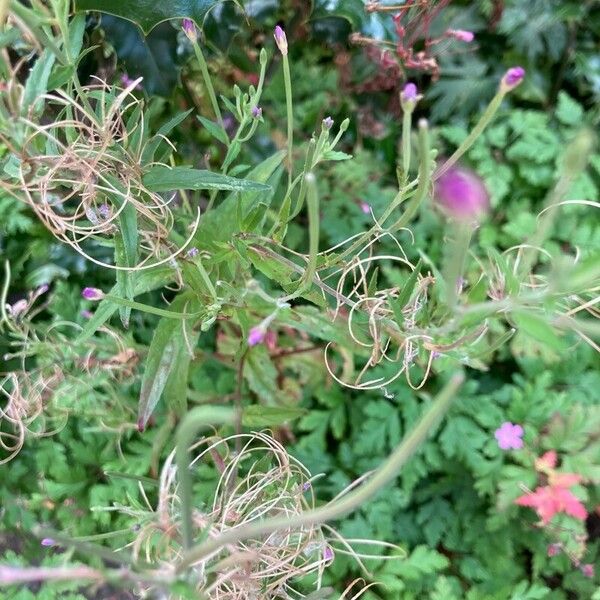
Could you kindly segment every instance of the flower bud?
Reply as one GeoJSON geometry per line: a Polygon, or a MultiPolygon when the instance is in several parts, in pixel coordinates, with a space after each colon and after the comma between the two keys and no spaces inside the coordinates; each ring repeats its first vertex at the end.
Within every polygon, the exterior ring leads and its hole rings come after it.
{"type": "Polygon", "coordinates": [[[340,130],[341,132],[345,132],[348,128],[350,123],[350,120],[351,119],[347,118],[343,120],[340,126],[340,130]]]}
{"type": "Polygon", "coordinates": [[[267,58],[268,58],[266,49],[262,48],[259,54],[259,62],[261,66],[265,66],[267,62],[267,58]]]}
{"type": "Polygon", "coordinates": [[[459,221],[479,222],[488,211],[490,206],[488,193],[483,182],[474,172],[461,168],[451,168],[436,180],[435,184],[434,197],[437,204],[449,217],[459,221]]]}
{"type": "Polygon", "coordinates": [[[249,333],[247,341],[249,346],[254,346],[260,343],[264,340],[266,334],[266,330],[259,325],[252,328],[249,333]]]}
{"type": "Polygon", "coordinates": [[[194,23],[191,19],[184,18],[182,22],[182,28],[185,34],[191,42],[195,42],[197,39],[197,32],[196,27],[194,23]]]}
{"type": "Polygon", "coordinates": [[[274,38],[279,49],[282,55],[288,55],[288,47],[287,38],[285,33],[283,29],[277,24],[274,31],[274,38]]]}
{"type": "Polygon", "coordinates": [[[97,301],[98,300],[102,300],[104,297],[104,292],[100,289],[89,287],[85,287],[82,291],[82,297],[87,300],[97,301]]]}
{"type": "Polygon", "coordinates": [[[400,95],[400,99],[403,110],[412,112],[414,109],[418,101],[422,96],[418,94],[418,90],[416,85],[411,82],[407,82],[404,87],[400,95]]]}
{"type": "Polygon", "coordinates": [[[522,81],[525,75],[525,69],[519,66],[517,66],[508,69],[501,81],[501,88],[505,91],[509,91],[517,87],[522,81]]]}
{"type": "Polygon", "coordinates": [[[254,106],[251,110],[252,117],[256,119],[260,119],[262,116],[262,108],[257,106],[254,106]]]}
{"type": "Polygon", "coordinates": [[[466,42],[464,43],[469,43],[473,41],[475,36],[473,32],[465,30],[448,30],[448,35],[459,41],[466,42]]]}
{"type": "Polygon", "coordinates": [[[193,258],[197,256],[199,253],[199,251],[197,247],[190,247],[186,254],[189,258],[193,258]]]}
{"type": "Polygon", "coordinates": [[[326,130],[330,130],[332,127],[334,123],[334,120],[329,116],[322,120],[322,122],[323,128],[326,130]]]}

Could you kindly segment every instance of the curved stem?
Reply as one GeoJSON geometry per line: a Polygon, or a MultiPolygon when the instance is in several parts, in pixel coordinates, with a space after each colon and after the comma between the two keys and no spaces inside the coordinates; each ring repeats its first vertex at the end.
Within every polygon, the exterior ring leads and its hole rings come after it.
{"type": "Polygon", "coordinates": [[[235,411],[229,407],[201,406],[190,411],[180,424],[176,436],[177,443],[176,448],[176,460],[181,493],[183,544],[186,549],[191,548],[193,543],[193,524],[192,517],[193,507],[192,484],[189,470],[190,462],[189,447],[200,431],[215,425],[235,424],[235,411]]]}
{"type": "Polygon", "coordinates": [[[383,488],[395,479],[400,469],[416,451],[425,439],[430,430],[447,410],[454,396],[464,379],[464,375],[460,372],[451,378],[435,399],[432,405],[419,422],[370,479],[346,495],[334,502],[313,510],[291,517],[277,517],[258,522],[250,523],[228,530],[217,538],[207,540],[185,553],[176,570],[179,574],[195,563],[226,545],[238,542],[245,539],[266,535],[280,529],[286,530],[337,519],[354,510],[370,499],[383,488]]]}
{"type": "Polygon", "coordinates": [[[498,91],[473,129],[467,137],[457,149],[443,165],[438,170],[434,176],[434,180],[440,177],[445,173],[468,151],[476,140],[491,121],[495,115],[507,92],[501,85],[498,91]]]}

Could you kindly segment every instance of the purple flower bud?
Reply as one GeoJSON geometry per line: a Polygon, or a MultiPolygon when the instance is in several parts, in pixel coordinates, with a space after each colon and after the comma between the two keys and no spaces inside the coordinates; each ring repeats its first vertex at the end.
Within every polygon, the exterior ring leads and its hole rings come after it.
{"type": "Polygon", "coordinates": [[[87,310],[84,310],[80,313],[83,318],[88,319],[92,318],[93,314],[91,311],[87,310]]]}
{"type": "Polygon", "coordinates": [[[283,56],[288,54],[288,49],[287,38],[285,33],[283,29],[277,24],[274,31],[274,38],[279,49],[283,56]]]}
{"type": "Polygon", "coordinates": [[[182,28],[185,34],[191,41],[195,41],[197,38],[197,33],[195,23],[191,19],[185,18],[182,21],[182,28]]]}
{"type": "Polygon", "coordinates": [[[104,297],[104,292],[98,288],[87,287],[82,290],[82,297],[87,300],[93,300],[91,301],[102,300],[104,297]]]}
{"type": "Polygon", "coordinates": [[[409,82],[405,84],[405,85],[401,93],[403,101],[414,101],[417,99],[418,91],[416,86],[413,82],[409,82]]]}
{"type": "Polygon", "coordinates": [[[448,30],[448,35],[459,41],[469,43],[473,41],[475,36],[473,32],[464,30],[448,30]]]}
{"type": "Polygon", "coordinates": [[[519,85],[522,81],[525,75],[525,69],[519,66],[509,68],[502,79],[501,85],[508,91],[512,90],[519,85]]]}
{"type": "Polygon", "coordinates": [[[308,491],[311,487],[311,482],[305,482],[304,484],[303,482],[302,489],[304,491],[308,491]]]}
{"type": "Polygon", "coordinates": [[[328,544],[324,549],[323,554],[323,559],[326,561],[331,561],[334,557],[334,553],[332,549],[328,544]]]}
{"type": "Polygon", "coordinates": [[[326,130],[330,130],[332,127],[334,123],[334,120],[329,116],[322,121],[323,128],[326,130]]]}
{"type": "Polygon", "coordinates": [[[198,248],[194,247],[192,247],[187,251],[187,255],[189,258],[193,258],[196,257],[199,253],[199,252],[198,248]]]}
{"type": "Polygon", "coordinates": [[[361,203],[360,201],[360,207],[362,212],[367,215],[371,213],[371,209],[370,205],[366,202],[362,201],[361,203]]]}
{"type": "Polygon", "coordinates": [[[474,173],[462,168],[451,168],[437,179],[435,186],[435,200],[445,213],[456,220],[477,222],[489,211],[489,196],[482,180],[474,173]]]}
{"type": "Polygon", "coordinates": [[[255,106],[251,109],[251,113],[254,119],[260,119],[262,116],[262,108],[257,106],[255,106]]]}
{"type": "MultiPolygon", "coordinates": [[[[125,74],[122,74],[120,79],[122,84],[124,87],[128,87],[133,84],[135,80],[129,77],[128,74],[124,73],[125,74]]],[[[138,89],[136,90],[142,89],[142,87],[141,83],[138,83],[135,87],[134,89],[138,89]]]]}
{"type": "Polygon", "coordinates": [[[53,546],[56,544],[54,540],[51,538],[43,538],[40,543],[41,543],[42,546],[49,547],[53,546]]]}
{"type": "Polygon", "coordinates": [[[260,343],[264,340],[266,334],[266,330],[264,330],[260,325],[252,328],[251,329],[248,336],[248,346],[254,346],[260,343]]]}

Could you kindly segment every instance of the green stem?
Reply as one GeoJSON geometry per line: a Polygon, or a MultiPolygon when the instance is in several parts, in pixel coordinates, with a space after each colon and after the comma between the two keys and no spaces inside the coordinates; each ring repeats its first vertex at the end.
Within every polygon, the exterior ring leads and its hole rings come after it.
{"type": "Polygon", "coordinates": [[[434,177],[435,180],[440,177],[445,173],[468,151],[479,136],[492,120],[500,106],[507,92],[501,86],[474,128],[463,142],[444,164],[439,168],[434,177]]]}
{"type": "Polygon", "coordinates": [[[296,291],[290,295],[283,298],[280,302],[286,302],[301,295],[312,286],[316,271],[319,246],[319,234],[320,230],[319,215],[319,203],[316,183],[316,179],[313,173],[307,173],[304,179],[306,183],[309,226],[309,258],[307,266],[301,279],[300,285],[296,291]]]}
{"type": "Polygon", "coordinates": [[[287,126],[288,177],[288,187],[291,186],[293,166],[292,161],[293,131],[293,107],[292,90],[289,60],[287,54],[283,54],[283,61],[284,81],[286,100],[287,126]]]}
{"type": "Polygon", "coordinates": [[[193,544],[194,533],[193,520],[193,500],[191,476],[189,471],[190,461],[189,448],[200,431],[213,426],[229,424],[233,425],[235,421],[235,411],[227,407],[201,406],[191,410],[181,423],[176,434],[177,445],[176,450],[176,458],[180,488],[182,519],[183,547],[189,550],[193,544]]]}
{"type": "Polygon", "coordinates": [[[375,472],[372,477],[355,489],[336,501],[319,508],[294,516],[275,517],[258,522],[253,522],[228,530],[216,538],[207,540],[186,552],[176,570],[179,574],[195,563],[226,545],[233,544],[246,539],[260,537],[278,530],[288,531],[292,528],[297,528],[338,519],[346,514],[355,510],[374,496],[383,488],[393,482],[402,466],[408,461],[424,441],[431,428],[435,425],[447,410],[464,379],[463,373],[456,373],[437,396],[432,405],[418,423],[382,465],[375,472]]]}
{"type": "Polygon", "coordinates": [[[104,295],[104,299],[108,300],[120,305],[128,307],[148,313],[168,318],[183,319],[188,319],[198,317],[205,313],[201,312],[195,313],[181,313],[160,309],[155,307],[109,294],[104,295]]]}
{"type": "Polygon", "coordinates": [[[402,138],[402,148],[403,170],[403,188],[408,181],[408,176],[410,167],[411,151],[411,141],[412,111],[408,110],[405,110],[403,115],[402,138]]]}
{"type": "Polygon", "coordinates": [[[214,114],[226,137],[228,138],[224,125],[221,113],[216,96],[206,61],[199,44],[197,41],[193,41],[192,43],[196,57],[198,61],[206,88],[208,93],[214,114]]]}

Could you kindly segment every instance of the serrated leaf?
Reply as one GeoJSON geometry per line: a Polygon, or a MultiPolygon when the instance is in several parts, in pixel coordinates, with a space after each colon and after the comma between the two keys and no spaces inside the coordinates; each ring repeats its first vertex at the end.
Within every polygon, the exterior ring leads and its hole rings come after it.
{"type": "Polygon", "coordinates": [[[156,165],[147,169],[142,179],[144,185],[150,192],[165,192],[179,189],[188,190],[221,190],[243,192],[241,191],[265,192],[271,189],[268,185],[245,179],[239,179],[205,170],[194,169],[185,167],[175,167],[171,168],[161,165],[156,165]]]}
{"type": "Polygon", "coordinates": [[[118,16],[137,24],[146,34],[160,23],[167,20],[188,18],[194,20],[201,27],[208,12],[222,0],[173,0],[169,2],[150,0],[76,0],[76,11],[98,11],[118,16]]]}

